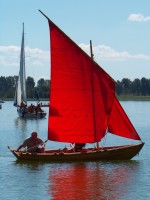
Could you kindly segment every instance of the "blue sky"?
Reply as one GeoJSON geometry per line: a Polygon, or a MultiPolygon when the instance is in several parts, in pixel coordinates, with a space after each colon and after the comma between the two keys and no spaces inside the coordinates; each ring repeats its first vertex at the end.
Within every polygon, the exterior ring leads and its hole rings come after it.
{"type": "Polygon", "coordinates": [[[95,61],[108,73],[116,80],[122,80],[122,78],[128,78],[132,80],[143,77],[150,78],[150,8],[150,0],[85,0],[0,0],[0,76],[9,76],[18,75],[19,69],[19,61],[22,27],[23,21],[25,25],[26,66],[26,75],[33,77],[36,81],[41,77],[49,80],[49,29],[47,21],[40,13],[39,9],[43,12],[58,26],[75,42],[85,51],[89,54],[89,41],[92,40],[95,61]]]}

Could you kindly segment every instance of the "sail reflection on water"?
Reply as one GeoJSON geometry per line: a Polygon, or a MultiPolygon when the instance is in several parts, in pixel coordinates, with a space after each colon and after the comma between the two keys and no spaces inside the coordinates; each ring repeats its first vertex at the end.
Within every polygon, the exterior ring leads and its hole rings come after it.
{"type": "Polygon", "coordinates": [[[128,189],[132,186],[132,182],[136,182],[133,177],[132,174],[138,167],[137,161],[131,161],[127,163],[103,163],[97,162],[91,163],[75,164],[68,168],[67,165],[59,166],[55,169],[51,171],[49,177],[49,193],[52,197],[52,199],[62,200],[63,199],[70,199],[74,200],[79,199],[101,199],[117,200],[125,197],[128,192],[128,189]]]}

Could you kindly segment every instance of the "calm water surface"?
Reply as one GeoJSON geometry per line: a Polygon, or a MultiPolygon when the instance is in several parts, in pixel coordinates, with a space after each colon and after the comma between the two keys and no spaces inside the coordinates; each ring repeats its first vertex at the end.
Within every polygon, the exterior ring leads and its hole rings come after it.
{"type": "MultiPolygon", "coordinates": [[[[13,102],[8,101],[3,104],[0,113],[0,161],[1,165],[0,169],[0,198],[3,200],[42,200],[79,200],[83,199],[88,200],[150,200],[150,158],[149,154],[150,150],[150,102],[135,102],[137,101],[121,102],[121,103],[132,122],[139,133],[142,139],[146,143],[140,154],[130,161],[124,162],[107,162],[65,163],[61,164],[49,163],[23,163],[17,162],[15,157],[11,154],[7,148],[8,145],[16,149],[28,135],[29,136],[32,130],[36,130],[44,141],[47,139],[47,119],[31,120],[23,120],[18,118],[16,110],[13,106],[13,102]]],[[[119,144],[123,143],[125,141],[114,136],[108,135],[106,139],[102,143],[102,145],[119,144]]],[[[47,142],[47,148],[64,148],[65,146],[69,147],[69,145],[51,142],[47,142]]]]}

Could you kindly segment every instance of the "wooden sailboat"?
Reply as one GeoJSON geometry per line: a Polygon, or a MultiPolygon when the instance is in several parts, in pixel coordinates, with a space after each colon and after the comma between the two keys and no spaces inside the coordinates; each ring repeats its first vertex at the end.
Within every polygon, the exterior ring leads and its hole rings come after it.
{"type": "MultiPolygon", "coordinates": [[[[44,118],[46,116],[46,112],[41,109],[38,110],[37,107],[37,106],[32,107],[32,109],[30,109],[27,105],[26,85],[26,79],[25,62],[25,56],[24,39],[24,23],[23,25],[22,41],[21,44],[20,61],[20,69],[18,79],[16,85],[16,89],[14,101],[14,106],[16,106],[19,117],[28,118],[44,118]]],[[[39,109],[39,105],[38,107],[39,109]]]]}
{"type": "Polygon", "coordinates": [[[48,123],[48,140],[70,143],[97,143],[97,146],[93,148],[85,148],[77,152],[72,149],[47,150],[43,153],[32,154],[27,152],[17,152],[9,147],[12,153],[20,160],[30,160],[39,161],[58,162],[81,161],[108,160],[122,160],[131,159],[139,153],[144,144],[129,119],[115,95],[115,81],[90,57],[81,49],[63,32],[48,18],[40,11],[47,19],[50,27],[51,61],[51,75],[50,98],[50,103],[48,123]],[[119,146],[99,147],[98,143],[103,139],[108,132],[125,138],[139,141],[138,144],[125,145],[119,146]]]}

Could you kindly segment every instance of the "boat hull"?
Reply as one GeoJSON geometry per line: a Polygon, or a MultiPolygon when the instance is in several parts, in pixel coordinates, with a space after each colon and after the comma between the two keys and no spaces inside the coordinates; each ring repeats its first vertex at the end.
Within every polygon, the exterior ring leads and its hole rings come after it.
{"type": "Polygon", "coordinates": [[[61,150],[48,150],[44,152],[46,153],[40,153],[34,154],[17,152],[9,147],[10,150],[15,156],[18,160],[31,161],[37,161],[42,162],[40,161],[49,162],[67,162],[86,161],[90,161],[115,160],[129,160],[131,159],[139,153],[142,148],[144,144],[145,143],[140,143],[142,144],[131,145],[119,146],[109,147],[99,148],[98,150],[93,148],[87,149],[82,150],[84,151],[78,152],[74,152],[71,150],[65,150],[67,149],[61,150]]]}
{"type": "Polygon", "coordinates": [[[28,118],[35,119],[33,118],[38,119],[45,118],[47,113],[45,112],[39,112],[37,113],[33,112],[35,113],[30,113],[28,112],[23,114],[20,110],[17,110],[18,116],[22,118],[28,118]]]}

